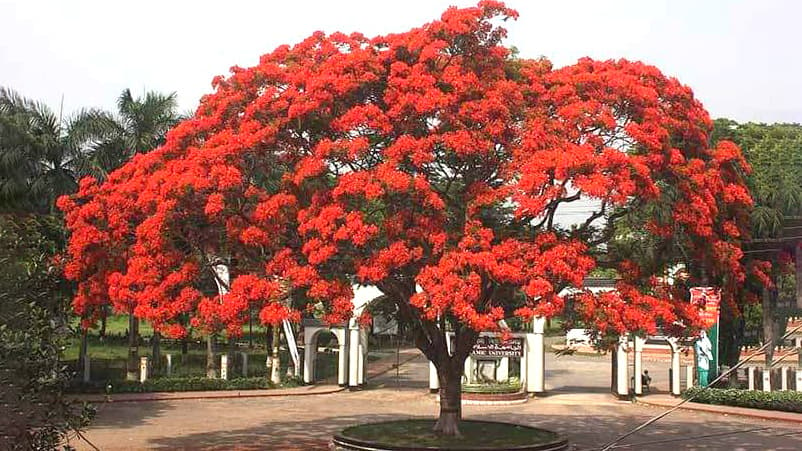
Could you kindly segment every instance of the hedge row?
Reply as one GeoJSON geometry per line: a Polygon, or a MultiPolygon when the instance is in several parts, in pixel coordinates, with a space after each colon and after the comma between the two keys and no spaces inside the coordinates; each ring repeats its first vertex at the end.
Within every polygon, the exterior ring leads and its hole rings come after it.
{"type": "Polygon", "coordinates": [[[778,391],[768,392],[738,389],[719,389],[709,388],[705,389],[694,387],[683,392],[682,396],[686,398],[693,397],[693,402],[751,408],[782,411],[802,413],[802,392],[790,391],[778,391]]]}
{"type": "MultiPolygon", "coordinates": [[[[115,381],[104,384],[95,383],[91,384],[82,384],[73,386],[70,391],[83,393],[92,392],[121,393],[168,392],[197,391],[269,389],[278,387],[264,377],[237,378],[226,380],[201,377],[182,377],[180,378],[154,378],[141,383],[137,381],[115,381]]],[[[299,385],[298,381],[294,380],[284,381],[280,386],[285,387],[290,387],[299,385]]]]}
{"type": "Polygon", "coordinates": [[[521,390],[521,383],[516,382],[514,383],[496,383],[474,384],[463,384],[462,389],[463,393],[490,394],[500,394],[515,393],[521,390]]]}

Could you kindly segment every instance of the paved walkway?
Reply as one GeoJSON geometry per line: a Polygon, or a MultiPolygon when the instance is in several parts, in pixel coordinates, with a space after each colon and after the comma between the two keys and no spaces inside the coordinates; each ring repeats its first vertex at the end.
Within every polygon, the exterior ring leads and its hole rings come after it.
{"type": "MultiPolygon", "coordinates": [[[[395,356],[371,363],[369,389],[356,392],[345,391],[311,396],[288,396],[188,399],[164,399],[145,403],[128,402],[101,404],[96,420],[85,435],[101,450],[175,449],[180,450],[324,450],[333,432],[353,424],[403,418],[432,417],[438,412],[433,396],[427,393],[428,364],[424,358],[410,350],[400,360],[410,360],[394,372],[395,356]]],[[[465,406],[465,418],[516,422],[555,430],[567,436],[576,450],[593,450],[664,411],[665,407],[616,400],[603,390],[575,390],[578,382],[572,372],[564,372],[563,365],[584,370],[579,374],[599,386],[609,382],[609,374],[591,375],[603,367],[609,372],[609,360],[579,357],[554,363],[549,356],[546,363],[552,365],[550,391],[545,397],[532,399],[526,404],[514,406],[465,406]]],[[[802,450],[802,424],[730,415],[721,411],[698,411],[681,409],[623,442],[617,449],[658,450],[693,449],[738,450],[802,450]]],[[[678,400],[667,396],[651,395],[643,400],[664,400],[674,405],[678,400]]],[[[73,441],[73,445],[82,450],[92,449],[88,444],[73,441]]]]}

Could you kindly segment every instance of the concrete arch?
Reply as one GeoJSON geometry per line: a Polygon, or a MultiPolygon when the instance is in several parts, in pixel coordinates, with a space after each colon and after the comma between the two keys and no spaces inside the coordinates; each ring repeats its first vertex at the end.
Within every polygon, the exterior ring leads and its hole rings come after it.
{"type": "Polygon", "coordinates": [[[325,330],[332,332],[338,340],[338,385],[343,386],[348,386],[354,389],[365,384],[367,377],[366,367],[368,348],[368,330],[359,324],[358,319],[370,303],[385,294],[375,286],[353,285],[354,296],[352,300],[353,306],[353,313],[347,324],[325,325],[314,319],[306,319],[301,322],[304,329],[304,341],[306,349],[304,354],[303,375],[304,382],[308,384],[314,384],[314,373],[317,351],[317,339],[320,333],[325,330]]]}
{"type": "Polygon", "coordinates": [[[347,360],[348,356],[347,337],[346,327],[343,325],[338,325],[326,326],[315,320],[303,320],[305,350],[304,355],[303,378],[304,382],[308,384],[314,384],[315,369],[317,354],[317,341],[321,332],[326,331],[331,332],[337,340],[338,344],[338,384],[344,386],[347,381],[347,360]]]}

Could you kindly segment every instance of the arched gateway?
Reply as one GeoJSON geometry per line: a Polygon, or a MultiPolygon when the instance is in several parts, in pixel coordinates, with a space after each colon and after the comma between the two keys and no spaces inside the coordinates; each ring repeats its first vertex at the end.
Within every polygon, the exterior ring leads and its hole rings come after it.
{"type": "Polygon", "coordinates": [[[310,384],[314,383],[315,367],[317,352],[317,339],[322,331],[329,331],[335,335],[338,343],[338,384],[355,389],[364,385],[366,381],[366,367],[368,348],[368,330],[359,324],[357,320],[369,303],[384,294],[376,286],[368,286],[354,285],[353,312],[352,317],[347,323],[326,325],[315,319],[307,319],[303,320],[305,352],[304,354],[303,377],[305,383],[310,384]]]}

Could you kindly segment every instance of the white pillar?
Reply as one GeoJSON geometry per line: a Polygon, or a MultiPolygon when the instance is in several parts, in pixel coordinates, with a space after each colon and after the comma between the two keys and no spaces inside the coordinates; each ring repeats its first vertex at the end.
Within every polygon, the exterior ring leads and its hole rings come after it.
{"type": "Polygon", "coordinates": [[[642,366],[642,354],[645,343],[645,338],[635,335],[634,340],[635,361],[634,362],[634,390],[636,395],[643,395],[642,376],[643,369],[642,366]]]}
{"type": "Polygon", "coordinates": [[[762,372],[762,383],[763,381],[762,391],[766,392],[770,392],[771,390],[771,380],[770,376],[771,372],[770,368],[764,367],[764,368],[762,372]]]}
{"type": "Polygon", "coordinates": [[[148,357],[141,357],[140,360],[140,382],[143,383],[148,379],[148,357]]]}
{"type": "Polygon", "coordinates": [[[470,354],[465,360],[464,364],[464,368],[463,370],[466,383],[473,383],[474,381],[473,375],[474,367],[475,362],[473,357],[470,354]]]}
{"type": "Polygon", "coordinates": [[[802,367],[797,367],[796,371],[795,372],[795,390],[799,392],[802,392],[802,367]]]}
{"type": "Polygon", "coordinates": [[[166,368],[166,373],[169,378],[172,374],[172,354],[166,354],[166,359],[167,363],[166,368]]]}
{"type": "Polygon", "coordinates": [[[90,381],[90,374],[91,376],[90,367],[90,358],[88,354],[88,353],[84,356],[83,365],[83,382],[85,383],[89,383],[90,381]]]}
{"type": "Polygon", "coordinates": [[[315,384],[314,375],[314,367],[317,350],[317,338],[313,333],[307,340],[305,336],[304,347],[305,345],[303,372],[303,380],[305,384],[315,384]]]}
{"type": "Polygon", "coordinates": [[[361,330],[361,334],[363,346],[361,354],[362,360],[362,365],[361,369],[362,373],[361,379],[363,384],[367,384],[367,380],[368,368],[367,370],[369,347],[369,331],[366,327],[361,330]]]}
{"type": "Polygon", "coordinates": [[[502,357],[500,361],[499,365],[497,369],[496,377],[498,382],[507,381],[509,378],[509,363],[510,357],[502,357]]]}
{"type": "Polygon", "coordinates": [[[524,389],[527,385],[527,363],[528,359],[527,348],[524,338],[524,345],[522,351],[522,355],[519,361],[519,377],[521,385],[524,389]]]}
{"type": "Polygon", "coordinates": [[[365,352],[363,343],[359,343],[358,348],[359,346],[358,361],[358,377],[359,385],[362,385],[366,383],[365,376],[364,366],[365,362],[365,352]]]}
{"type": "Polygon", "coordinates": [[[436,367],[430,360],[429,365],[429,385],[430,393],[437,393],[439,390],[439,381],[436,367]]]}
{"type": "Polygon", "coordinates": [[[686,388],[691,389],[694,385],[694,367],[692,364],[686,366],[686,388]]]}
{"type": "Polygon", "coordinates": [[[527,376],[526,381],[528,393],[543,393],[545,390],[545,363],[544,340],[545,318],[536,316],[533,320],[533,333],[527,333],[525,341],[527,358],[526,367],[527,376]]]}
{"type": "Polygon", "coordinates": [[[783,391],[787,391],[788,389],[788,377],[789,367],[783,366],[781,369],[781,390],[783,391]]]}
{"type": "Polygon", "coordinates": [[[228,361],[228,357],[227,354],[223,353],[220,358],[220,378],[224,380],[227,380],[228,361]]]}
{"type": "Polygon", "coordinates": [[[751,366],[747,368],[748,378],[748,390],[755,390],[755,367],[751,366]]]}
{"type": "Polygon", "coordinates": [[[625,397],[629,395],[629,391],[627,347],[627,336],[621,336],[618,341],[616,352],[616,395],[620,397],[625,397]]]}
{"type": "Polygon", "coordinates": [[[681,377],[680,373],[681,369],[680,364],[680,354],[678,341],[675,339],[669,339],[669,344],[671,348],[671,394],[677,396],[681,394],[681,382],[680,384],[681,377]]]}
{"type": "Polygon", "coordinates": [[[348,366],[349,372],[349,382],[348,382],[350,389],[355,390],[359,385],[359,354],[360,350],[359,343],[359,329],[355,326],[351,326],[348,331],[349,335],[349,362],[348,366]]]}
{"type": "Polygon", "coordinates": [[[342,337],[338,337],[338,385],[343,387],[347,385],[348,349],[346,345],[347,333],[343,333],[342,337]]]}

